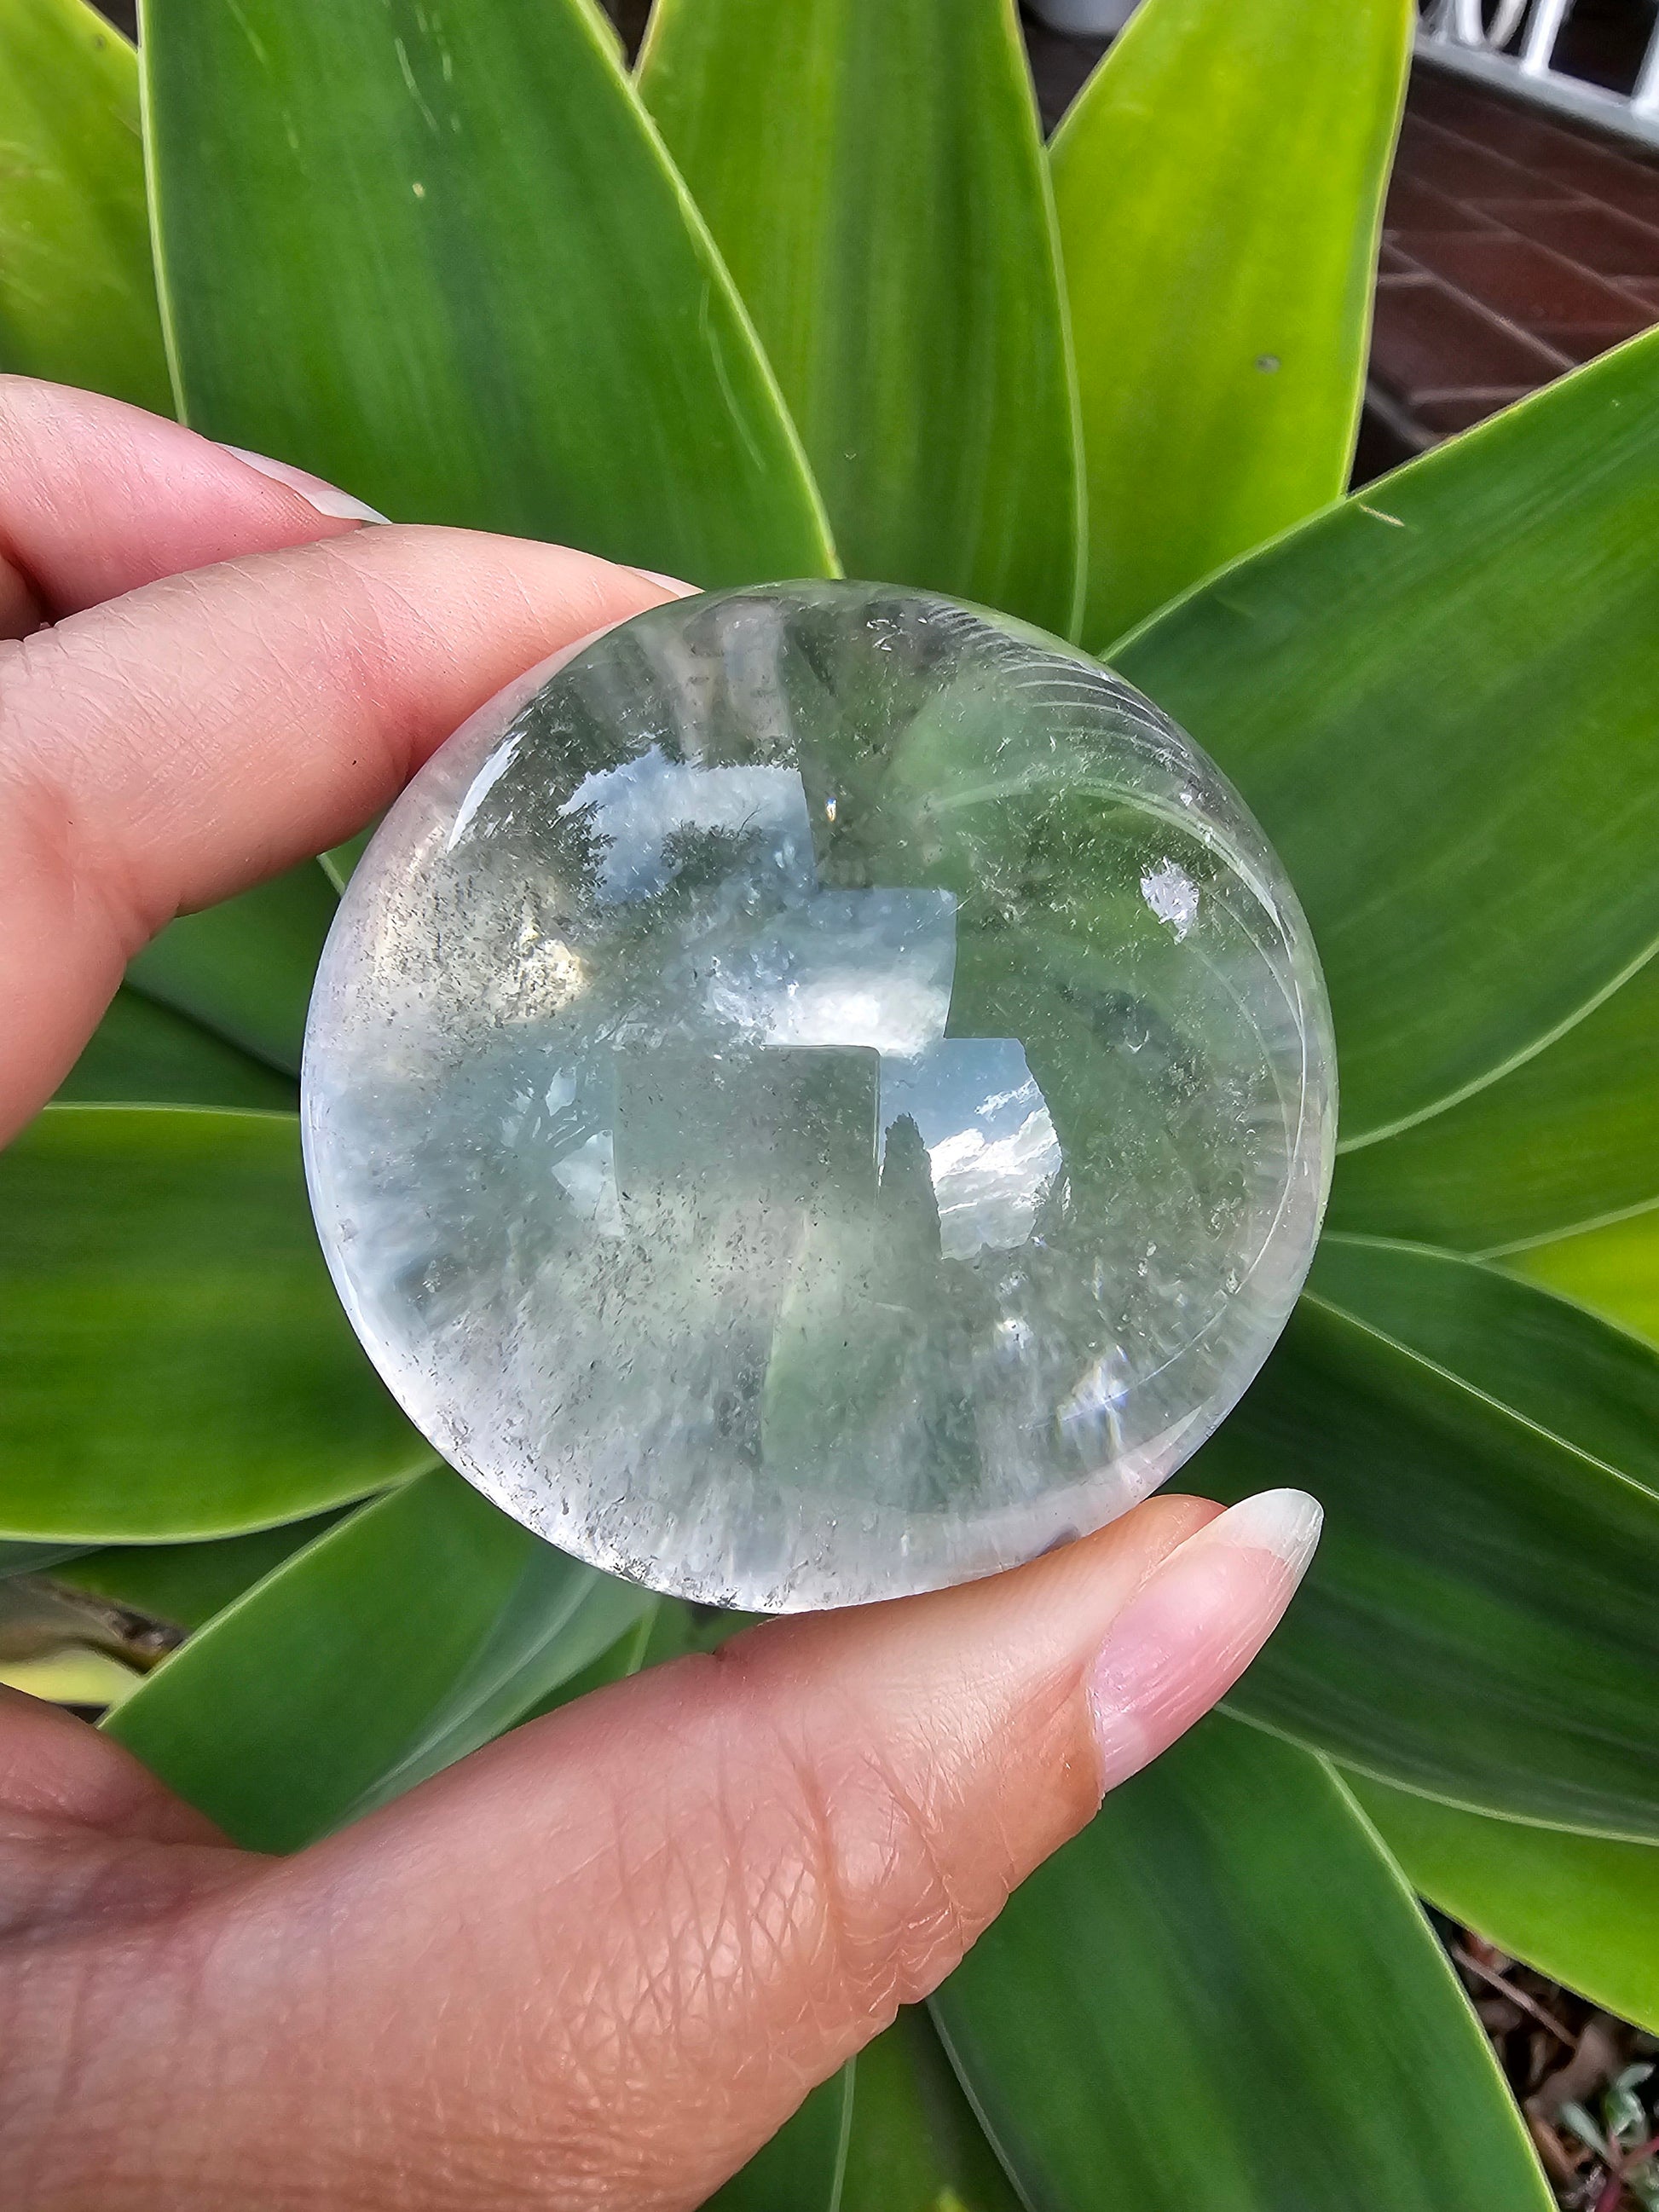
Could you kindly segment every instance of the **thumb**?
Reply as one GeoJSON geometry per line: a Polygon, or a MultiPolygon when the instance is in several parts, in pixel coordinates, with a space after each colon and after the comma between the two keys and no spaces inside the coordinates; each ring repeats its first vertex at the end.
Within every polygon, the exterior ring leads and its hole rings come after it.
{"type": "MultiPolygon", "coordinates": [[[[807,2090],[950,1971],[1022,1878],[1093,1815],[1103,1796],[1191,1724],[1232,1682],[1277,1622],[1316,1542],[1321,1510],[1301,1492],[1278,1491],[1224,1512],[1193,1498],[1158,1498],[1098,1534],[1003,1577],[918,1599],[765,1625],[723,1648],[621,1684],[519,1730],[379,1815],[259,1876],[252,1972],[278,1974],[293,2127],[302,2122],[313,2155],[395,2164],[412,2206],[453,2203],[457,2126],[475,2147],[479,2200],[494,2204],[695,2206],[778,2127],[807,2090]],[[376,2096],[353,2094],[352,2069],[372,2050],[376,2096]],[[289,1954],[271,1936],[285,1923],[306,1931],[289,1954]]],[[[285,2136],[266,2055],[257,2098],[219,2100],[217,2115],[256,2106],[277,2137],[244,2155],[281,2158],[285,2136]]],[[[216,1972],[235,1970],[235,1943],[216,1948],[216,1972]]]]}

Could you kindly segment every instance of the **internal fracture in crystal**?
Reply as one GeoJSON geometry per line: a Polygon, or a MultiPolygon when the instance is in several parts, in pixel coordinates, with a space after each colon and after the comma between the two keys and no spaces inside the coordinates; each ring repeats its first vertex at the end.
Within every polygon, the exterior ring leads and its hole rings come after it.
{"type": "Polygon", "coordinates": [[[925,592],[817,581],[729,592],[659,606],[535,673],[464,726],[394,806],[349,884],[319,975],[304,1061],[306,1159],[323,1245],[354,1325],[409,1415],[459,1471],[532,1529],[600,1566],[684,1595],[757,1610],[881,1598],[990,1572],[1114,1517],[1172,1474],[1236,1401],[1281,1329],[1310,1259],[1328,1177],[1335,1117],[1329,1014],[1304,920],[1264,836],[1215,767],[1148,701],[1059,641],[925,592]]]}

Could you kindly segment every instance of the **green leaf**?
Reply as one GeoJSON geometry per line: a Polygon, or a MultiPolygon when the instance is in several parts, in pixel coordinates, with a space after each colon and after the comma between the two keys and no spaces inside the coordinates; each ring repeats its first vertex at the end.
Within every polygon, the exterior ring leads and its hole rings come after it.
{"type": "Polygon", "coordinates": [[[1357,1319],[1512,1414],[1659,1498],[1659,1361],[1650,1346],[1558,1297],[1547,1296],[1498,1267],[1413,1245],[1332,1236],[1322,1245],[1309,1288],[1316,1298],[1357,1319]]]}
{"type": "Polygon", "coordinates": [[[808,2096],[799,2111],[758,2155],[708,2202],[708,2212],[1020,2212],[1019,2203],[975,2117],[924,2008],[908,2008],[845,2069],[808,2096]]]}
{"type": "Polygon", "coordinates": [[[490,1739],[611,1646],[650,1598],[547,1547],[442,1468],[363,1508],[281,1566],[161,1666],[111,1723],[112,1733],[243,1845],[275,1851],[294,1849],[382,1803],[490,1739]]]}
{"type": "Polygon", "coordinates": [[[1542,1047],[1643,961],[1659,938],[1659,874],[1650,861],[1659,823],[1659,621],[1655,620],[1653,545],[1659,541],[1659,335],[1640,339],[1425,457],[1205,585],[1118,649],[1115,664],[1188,727],[1238,784],[1285,860],[1318,940],[1335,1017],[1348,1147],[1448,1107],[1542,1047]]]}
{"type": "Polygon", "coordinates": [[[586,0],[144,0],[143,41],[161,282],[188,420],[210,434],[308,467],[400,520],[446,522],[551,538],[712,585],[829,571],[834,556],[798,443],[726,271],[620,69],[613,43],[586,0]]]}
{"type": "Polygon", "coordinates": [[[295,1111],[299,1095],[293,1081],[173,1010],[125,987],[117,995],[57,1095],[58,1103],[183,1104],[295,1111]]]}
{"type": "Polygon", "coordinates": [[[658,0],[641,60],[640,87],[749,307],[801,433],[850,574],[949,590],[1069,633],[1079,612],[1080,489],[1073,388],[1053,214],[1032,90],[1011,0],[658,0]]]}
{"type": "Polygon", "coordinates": [[[520,1724],[566,1705],[597,1689],[690,1654],[709,1652],[758,1618],[645,1593],[645,1607],[622,1637],[580,1672],[565,1679],[520,1716],[520,1724]]]}
{"type": "Polygon", "coordinates": [[[1541,1244],[1510,1255],[1505,1263],[1510,1269],[1585,1306],[1655,1343],[1659,1343],[1659,1206],[1586,1232],[1541,1244]]]}
{"type": "Polygon", "coordinates": [[[1414,12],[1401,0],[1145,0],[1061,124],[1051,155],[1077,352],[1088,472],[1089,589],[1085,638],[1103,644],[1212,570],[1340,495],[1346,483],[1362,397],[1381,209],[1403,91],[1414,12]]]}
{"type": "Polygon", "coordinates": [[[592,1660],[562,1681],[521,1714],[513,1724],[520,1727],[595,1691],[633,1676],[663,1656],[679,1656],[679,1650],[658,1652],[658,1634],[665,1613],[686,1610],[673,1601],[648,1595],[641,1611],[623,1634],[592,1660]]]}
{"type": "Polygon", "coordinates": [[[1285,1622],[1232,1695],[1237,1711],[1369,1771],[1477,1810],[1633,1838],[1659,1837],[1659,1620],[1652,1603],[1650,1563],[1659,1546],[1655,1352],[1545,1291],[1455,1255],[1328,1240],[1285,1338],[1237,1412],[1191,1464],[1194,1486],[1231,1498],[1284,1483],[1310,1489],[1328,1509],[1321,1549],[1285,1622]]]}
{"type": "Polygon", "coordinates": [[[839,2212],[842,2174],[854,2101],[855,2060],[811,2092],[797,2112],[753,2160],[706,2202],[704,2212],[839,2212]]]}
{"type": "Polygon", "coordinates": [[[295,1116],[165,1108],[52,1106],[0,1158],[0,1534],[74,1542],[161,1541],[224,1534],[290,1520],[375,1489],[432,1457],[380,1384],[339,1310],[309,1224],[295,1116]]]}
{"type": "Polygon", "coordinates": [[[1020,2205],[957,2078],[925,2008],[902,2009],[892,2026],[858,2055],[853,2112],[839,2212],[1021,2212],[1020,2205]]]}
{"type": "Polygon", "coordinates": [[[33,1575],[54,1567],[60,1562],[76,1559],[81,1547],[69,1545],[36,1545],[0,1540],[0,1580],[19,1575],[33,1575]]]}
{"type": "Polygon", "coordinates": [[[1328,1217],[1334,1226],[1492,1253],[1659,1202],[1659,1117],[1652,1109],[1659,1087],[1659,959],[1650,957],[1627,981],[1542,1050],[1490,1085],[1388,1140],[1343,1153],[1328,1217]]]}
{"type": "Polygon", "coordinates": [[[1091,1826],[1021,1887],[933,2002],[959,2069],[1027,2203],[1045,2212],[1547,2212],[1551,2201],[1491,2052],[1434,1938],[1392,1865],[1331,1771],[1306,1754],[1218,1716],[1112,1796],[1091,1826]]]}
{"type": "Polygon", "coordinates": [[[234,1537],[184,1544],[103,1547],[72,1556],[66,1564],[52,1569],[52,1579],[108,1599],[130,1609],[189,1630],[200,1628],[297,1551],[318,1538],[341,1516],[337,1510],[234,1537]]]}
{"type": "Polygon", "coordinates": [[[78,1647],[68,1647],[49,1656],[0,1664],[0,1683],[48,1703],[97,1709],[109,1709],[133,1693],[142,1677],[107,1653],[78,1647]]]}
{"type": "Polygon", "coordinates": [[[292,1076],[299,1073],[307,1010],[318,960],[337,907],[337,893],[321,866],[307,862],[227,902],[173,921],[129,965],[128,984],[149,999],[177,1010],[276,1069],[292,1076]]]}
{"type": "Polygon", "coordinates": [[[1502,1949],[1628,2020],[1659,2034],[1659,1851],[1650,1845],[1574,1834],[1492,1818],[1453,1808],[1355,1774],[1349,1784],[1413,1886],[1433,1903],[1502,1949]]]}
{"type": "Polygon", "coordinates": [[[135,1622],[124,1609],[70,1586],[57,1574],[21,1574],[0,1578],[0,1662],[29,1663],[73,1650],[96,1650],[117,1660],[132,1677],[120,1686],[124,1692],[136,1686],[136,1679],[155,1659],[160,1643],[144,1624],[135,1622]]]}
{"type": "Polygon", "coordinates": [[[83,0],[0,0],[0,368],[99,391],[168,415],[173,400],[157,308],[146,206],[136,56],[130,44],[83,0]]]}
{"type": "Polygon", "coordinates": [[[337,891],[343,892],[373,837],[381,817],[378,817],[349,840],[319,856],[319,864],[337,891]]]}

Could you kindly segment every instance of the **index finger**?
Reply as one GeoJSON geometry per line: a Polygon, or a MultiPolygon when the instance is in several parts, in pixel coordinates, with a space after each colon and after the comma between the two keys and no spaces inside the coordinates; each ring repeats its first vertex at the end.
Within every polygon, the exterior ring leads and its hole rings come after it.
{"type": "Polygon", "coordinates": [[[0,990],[15,1017],[0,1115],[2,1139],[50,1097],[107,1004],[131,955],[179,912],[210,904],[343,840],[386,804],[438,744],[485,700],[548,653],[672,595],[641,574],[566,549],[440,528],[376,527],[164,579],[0,648],[0,990]]]}
{"type": "Polygon", "coordinates": [[[13,637],[164,576],[239,556],[343,534],[358,525],[347,517],[361,505],[319,484],[309,496],[295,471],[231,450],[181,425],[112,398],[15,375],[0,375],[0,637],[13,637]]]}

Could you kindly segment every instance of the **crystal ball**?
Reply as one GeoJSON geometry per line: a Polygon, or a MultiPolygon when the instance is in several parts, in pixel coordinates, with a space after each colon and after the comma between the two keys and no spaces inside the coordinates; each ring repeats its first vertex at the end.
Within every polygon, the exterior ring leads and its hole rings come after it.
{"type": "Polygon", "coordinates": [[[787,1611],[885,1597],[985,1575],[1106,1522],[1166,1479],[1231,1409],[1280,1332],[1311,1257],[1332,1162],[1335,1079],[1328,1002],[1304,918],[1265,836],[1217,768],[1148,700],[1072,647],[1019,624],[919,590],[814,580],[697,596],[654,608],[538,669],[463,726],[393,805],[350,880],[321,963],[306,1040],[302,1126],[321,1241],[348,1312],[387,1385],[440,1454],[503,1510],[570,1553],[658,1589],[725,1607],[787,1611]]]}

